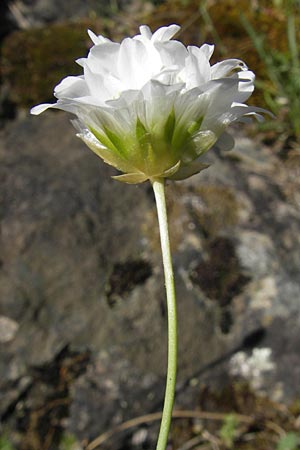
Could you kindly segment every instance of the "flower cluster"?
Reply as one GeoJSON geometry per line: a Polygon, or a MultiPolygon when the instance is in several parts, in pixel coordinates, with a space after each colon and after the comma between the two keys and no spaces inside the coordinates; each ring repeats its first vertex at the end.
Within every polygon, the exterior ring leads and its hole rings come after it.
{"type": "Polygon", "coordinates": [[[249,119],[252,115],[259,119],[261,110],[244,104],[254,89],[254,75],[241,60],[229,59],[210,66],[210,59],[214,49],[214,45],[187,46],[171,38],[181,29],[177,24],[159,28],[153,35],[147,26],[140,26],[140,34],[117,43],[88,31],[94,44],[87,57],[76,61],[83,69],[83,76],[67,76],[55,87],[54,94],[58,100],[56,104],[44,104],[36,106],[30,111],[36,115],[51,107],[74,113],[78,118],[72,122],[78,131],[78,136],[103,160],[124,173],[114,178],[129,183],[135,183],[162,178],[183,179],[197,173],[206,167],[198,158],[215,144],[224,150],[233,147],[233,139],[225,131],[230,123],[249,119]]]}

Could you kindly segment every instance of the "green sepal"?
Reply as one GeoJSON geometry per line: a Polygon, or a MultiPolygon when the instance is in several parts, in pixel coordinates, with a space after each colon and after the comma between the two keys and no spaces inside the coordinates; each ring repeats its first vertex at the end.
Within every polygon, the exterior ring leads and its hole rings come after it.
{"type": "Polygon", "coordinates": [[[197,120],[192,122],[188,128],[187,130],[189,134],[190,135],[192,136],[199,131],[200,128],[203,121],[203,117],[202,116],[197,120]]]}
{"type": "Polygon", "coordinates": [[[147,158],[153,153],[152,142],[152,138],[150,133],[146,128],[145,126],[139,118],[137,118],[136,127],[136,137],[140,147],[143,153],[143,156],[147,158]]]}
{"type": "Polygon", "coordinates": [[[125,158],[127,158],[128,150],[124,141],[125,141],[124,137],[121,137],[121,138],[115,133],[111,131],[108,127],[104,127],[104,130],[109,139],[113,144],[115,148],[118,152],[120,154],[125,158]]]}
{"type": "MultiPolygon", "coordinates": [[[[117,152],[113,152],[110,148],[102,147],[103,143],[99,144],[98,145],[88,139],[82,134],[79,133],[77,136],[81,138],[90,149],[98,156],[104,160],[108,164],[114,167],[123,172],[128,172],[136,169],[129,162],[120,157],[117,152]]],[[[99,140],[97,136],[95,137],[99,140]]]]}
{"type": "Polygon", "coordinates": [[[173,174],[169,178],[175,181],[177,181],[185,179],[190,177],[198,173],[199,173],[209,167],[209,165],[207,164],[202,163],[198,161],[193,162],[187,165],[181,165],[181,166],[178,171],[173,174]]]}
{"type": "Polygon", "coordinates": [[[174,108],[169,115],[167,120],[165,124],[164,131],[164,136],[165,140],[167,143],[171,143],[175,128],[176,121],[174,108]]]}
{"type": "Polygon", "coordinates": [[[181,161],[178,161],[175,165],[168,169],[163,172],[160,176],[160,177],[164,178],[168,178],[170,177],[178,171],[180,167],[181,163],[181,161]]]}
{"type": "Polygon", "coordinates": [[[141,183],[147,180],[148,178],[145,174],[141,173],[127,173],[129,174],[125,174],[114,176],[112,176],[112,178],[118,181],[130,184],[136,184],[141,183]]]}
{"type": "Polygon", "coordinates": [[[93,127],[89,127],[90,132],[95,136],[100,143],[101,144],[108,149],[116,153],[119,153],[118,150],[113,143],[106,135],[101,133],[94,128],[93,127]]]}

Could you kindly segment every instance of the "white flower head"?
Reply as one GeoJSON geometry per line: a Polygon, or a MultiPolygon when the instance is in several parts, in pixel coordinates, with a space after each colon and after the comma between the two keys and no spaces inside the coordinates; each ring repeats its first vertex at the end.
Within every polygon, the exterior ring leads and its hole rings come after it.
{"type": "Polygon", "coordinates": [[[72,122],[78,131],[78,136],[104,161],[120,170],[124,174],[117,177],[121,182],[136,183],[159,178],[184,179],[208,167],[200,161],[199,157],[217,143],[218,147],[228,149],[234,144],[225,131],[230,123],[254,116],[261,121],[261,109],[248,106],[244,103],[254,90],[254,75],[241,60],[229,59],[211,66],[210,59],[214,49],[212,45],[205,44],[200,47],[192,46],[186,47],[179,41],[172,39],[181,27],[177,25],[161,27],[153,34],[147,25],[140,26],[140,34],[117,43],[88,31],[89,35],[94,44],[86,58],[82,58],[76,61],[83,69],[83,76],[67,76],[55,87],[54,94],[57,99],[56,104],[44,104],[33,107],[30,113],[38,114],[51,107],[71,112],[78,118],[72,122]]]}

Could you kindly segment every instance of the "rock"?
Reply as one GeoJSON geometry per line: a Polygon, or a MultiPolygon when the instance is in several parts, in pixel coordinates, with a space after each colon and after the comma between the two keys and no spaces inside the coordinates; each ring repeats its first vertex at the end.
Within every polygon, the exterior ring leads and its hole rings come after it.
{"type": "Polygon", "coordinates": [[[18,323],[15,321],[9,318],[4,316],[0,316],[0,343],[5,343],[10,341],[14,338],[19,327],[18,323]]]}
{"type": "MultiPolygon", "coordinates": [[[[31,439],[25,448],[32,450],[41,448],[41,431],[51,439],[50,428],[55,428],[55,440],[63,429],[68,429],[85,443],[113,425],[137,415],[160,410],[165,382],[167,325],[164,286],[153,196],[149,185],[126,186],[111,179],[114,170],[104,164],[78,140],[65,114],[51,112],[39,117],[25,117],[6,125],[1,131],[0,157],[2,238],[1,245],[0,285],[1,313],[10,324],[17,323],[19,328],[0,348],[0,413],[3,421],[18,432],[15,443],[23,442],[22,436],[30,431],[31,439]]],[[[179,366],[177,406],[195,405],[200,383],[227,382],[231,358],[238,352],[244,352],[243,361],[248,361],[256,348],[266,348],[274,369],[260,372],[260,385],[266,394],[287,403],[297,396],[300,362],[299,349],[300,235],[300,205],[288,197],[292,181],[287,170],[269,149],[237,135],[235,151],[224,154],[209,152],[207,157],[212,166],[200,175],[181,183],[168,185],[167,192],[178,302],[179,336],[179,366]]],[[[144,439],[152,443],[152,433],[144,439]]],[[[138,436],[127,444],[134,446],[138,436]]]]}
{"type": "Polygon", "coordinates": [[[15,29],[12,18],[10,13],[9,6],[11,2],[8,0],[2,0],[0,4],[0,42],[1,42],[4,36],[5,36],[15,29]]]}
{"type": "Polygon", "coordinates": [[[90,17],[91,15],[106,16],[117,12],[120,7],[127,3],[121,0],[117,0],[113,3],[99,0],[91,0],[87,2],[83,0],[71,0],[67,2],[61,2],[58,0],[20,0],[18,1],[10,1],[10,12],[18,28],[25,29],[32,27],[41,26],[49,23],[60,22],[66,20],[73,20],[85,17],[90,17]]]}

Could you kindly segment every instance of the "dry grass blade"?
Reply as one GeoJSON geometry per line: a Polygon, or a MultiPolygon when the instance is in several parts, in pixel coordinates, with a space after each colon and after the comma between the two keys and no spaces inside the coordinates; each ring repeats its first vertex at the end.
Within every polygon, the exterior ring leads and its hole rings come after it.
{"type": "MultiPolygon", "coordinates": [[[[160,420],[161,418],[161,412],[140,416],[122,423],[115,427],[100,435],[95,439],[87,445],[85,450],[94,450],[106,441],[117,434],[142,424],[160,420]]],[[[208,420],[223,421],[228,414],[226,413],[217,413],[201,411],[179,410],[174,410],[172,416],[174,418],[180,419],[185,418],[194,418],[208,420]]],[[[250,416],[235,414],[236,420],[240,422],[250,424],[253,420],[250,416]]]]}
{"type": "Polygon", "coordinates": [[[187,441],[180,447],[176,450],[190,450],[203,443],[207,441],[202,437],[204,436],[196,436],[191,439],[187,441]]]}

